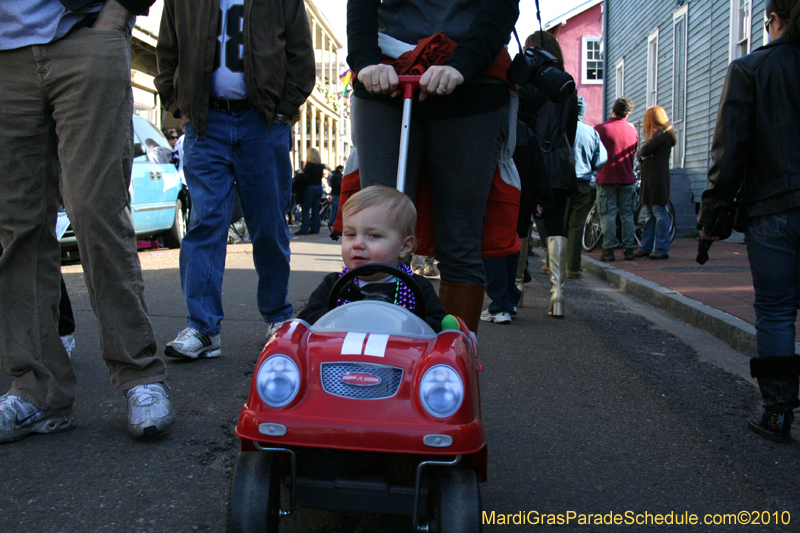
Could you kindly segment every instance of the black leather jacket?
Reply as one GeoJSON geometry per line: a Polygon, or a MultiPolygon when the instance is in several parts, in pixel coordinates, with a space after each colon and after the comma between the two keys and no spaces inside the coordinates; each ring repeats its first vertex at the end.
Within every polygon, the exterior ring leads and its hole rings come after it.
{"type": "Polygon", "coordinates": [[[702,204],[697,227],[712,228],[720,213],[730,208],[735,198],[745,204],[745,218],[773,214],[800,206],[800,74],[800,44],[784,36],[731,63],[722,93],[711,151],[713,162],[708,174],[711,185],[702,195],[702,204]]]}

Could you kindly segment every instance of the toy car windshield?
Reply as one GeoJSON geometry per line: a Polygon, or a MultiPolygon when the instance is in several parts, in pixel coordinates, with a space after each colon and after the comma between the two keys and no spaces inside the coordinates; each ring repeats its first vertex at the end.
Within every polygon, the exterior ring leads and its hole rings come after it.
{"type": "Polygon", "coordinates": [[[426,322],[404,308],[393,304],[377,301],[362,300],[337,307],[324,315],[310,328],[312,332],[350,332],[354,331],[372,334],[398,335],[428,339],[436,338],[436,334],[426,322]]]}

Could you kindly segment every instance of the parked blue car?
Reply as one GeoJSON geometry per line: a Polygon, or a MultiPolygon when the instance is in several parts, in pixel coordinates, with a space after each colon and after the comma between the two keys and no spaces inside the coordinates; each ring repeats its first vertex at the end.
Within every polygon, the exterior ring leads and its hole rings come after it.
{"type": "MultiPolygon", "coordinates": [[[[133,115],[134,137],[132,175],[129,191],[129,206],[135,231],[138,238],[150,238],[161,237],[165,246],[172,248],[179,248],[188,226],[189,206],[188,190],[182,184],[177,168],[169,159],[172,149],[166,139],[157,127],[144,118],[133,115]]],[[[77,241],[70,225],[60,240],[63,251],[77,249],[77,241]]]]}

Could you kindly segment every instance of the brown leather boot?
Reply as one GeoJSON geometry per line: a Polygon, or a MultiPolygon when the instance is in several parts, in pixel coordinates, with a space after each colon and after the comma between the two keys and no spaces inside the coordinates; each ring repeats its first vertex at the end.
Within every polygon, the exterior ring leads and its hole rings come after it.
{"type": "Polygon", "coordinates": [[[439,296],[444,308],[448,313],[462,318],[471,331],[477,332],[480,314],[483,307],[485,286],[481,284],[458,283],[441,280],[439,292],[439,296]]]}

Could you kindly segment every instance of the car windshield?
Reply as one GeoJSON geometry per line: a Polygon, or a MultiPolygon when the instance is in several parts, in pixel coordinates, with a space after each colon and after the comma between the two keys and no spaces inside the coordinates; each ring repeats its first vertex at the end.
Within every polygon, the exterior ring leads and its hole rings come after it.
{"type": "Polygon", "coordinates": [[[436,337],[435,332],[426,322],[404,308],[396,305],[377,301],[362,300],[337,307],[324,315],[310,328],[312,332],[356,332],[374,334],[397,335],[429,339],[436,337]]]}

